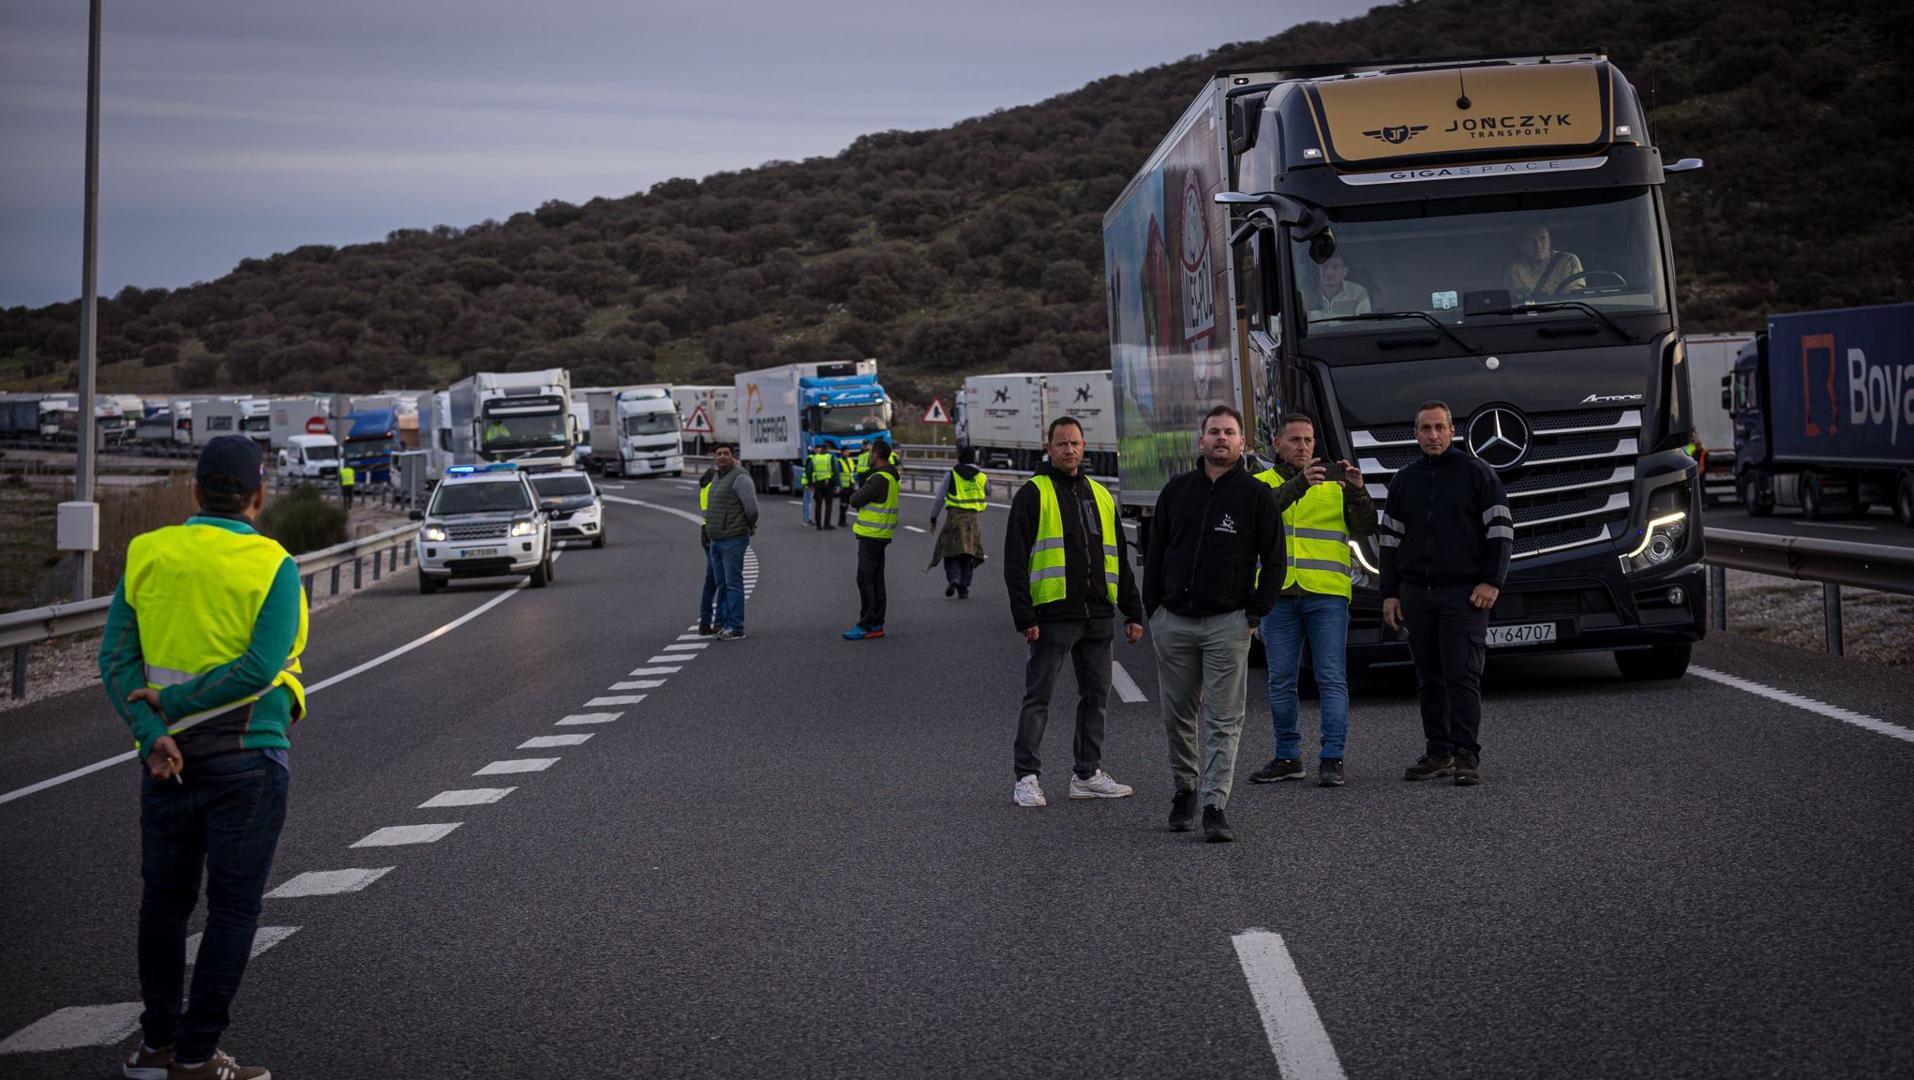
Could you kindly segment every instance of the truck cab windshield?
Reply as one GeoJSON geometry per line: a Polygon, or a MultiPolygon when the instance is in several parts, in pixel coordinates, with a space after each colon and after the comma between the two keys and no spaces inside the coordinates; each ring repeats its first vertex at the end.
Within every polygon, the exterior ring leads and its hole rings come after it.
{"type": "Polygon", "coordinates": [[[488,448],[501,449],[539,447],[565,442],[564,414],[557,412],[539,415],[486,416],[482,430],[484,443],[488,448]]]}
{"type": "Polygon", "coordinates": [[[1539,196],[1499,196],[1348,208],[1332,215],[1333,243],[1294,241],[1291,246],[1299,313],[1309,336],[1373,333],[1391,324],[1347,316],[1418,311],[1449,325],[1473,325],[1536,317],[1563,320],[1591,318],[1584,304],[1606,315],[1667,312],[1664,266],[1654,203],[1648,191],[1539,196]]]}
{"type": "Polygon", "coordinates": [[[625,435],[630,436],[663,435],[677,433],[679,426],[675,413],[669,412],[645,413],[624,416],[625,435]]]}
{"type": "Polygon", "coordinates": [[[821,409],[818,424],[818,433],[828,435],[850,435],[869,434],[890,429],[892,407],[889,401],[875,404],[826,406],[821,409]]]}
{"type": "Polygon", "coordinates": [[[441,485],[436,491],[427,516],[439,517],[481,513],[522,512],[532,509],[522,483],[500,481],[471,484],[441,485]]]}

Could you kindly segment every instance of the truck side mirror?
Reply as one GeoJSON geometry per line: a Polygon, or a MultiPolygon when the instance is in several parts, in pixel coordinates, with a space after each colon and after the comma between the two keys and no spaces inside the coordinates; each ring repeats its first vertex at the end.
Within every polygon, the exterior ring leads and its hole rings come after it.
{"type": "Polygon", "coordinates": [[[1731,390],[1724,388],[1721,392],[1721,407],[1725,410],[1731,409],[1731,390]]]}

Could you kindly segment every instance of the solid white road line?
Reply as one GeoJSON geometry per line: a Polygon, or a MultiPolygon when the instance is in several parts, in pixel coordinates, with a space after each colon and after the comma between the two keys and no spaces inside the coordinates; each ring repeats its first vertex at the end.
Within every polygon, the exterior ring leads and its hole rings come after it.
{"type": "Polygon", "coordinates": [[[1280,934],[1252,929],[1234,936],[1234,945],[1283,1080],[1344,1080],[1345,1075],[1333,1046],[1280,934]]]}
{"type": "Polygon", "coordinates": [[[437,842],[458,828],[462,822],[432,823],[385,827],[378,829],[349,846],[353,848],[388,847],[437,842]]]}
{"type": "Polygon", "coordinates": [[[639,694],[635,695],[617,695],[594,697],[585,703],[585,708],[598,708],[622,705],[634,705],[642,702],[646,695],[639,694]]]}
{"type": "Polygon", "coordinates": [[[1689,672],[1712,681],[1881,734],[1908,742],[1914,742],[1914,730],[1811,698],[1725,673],[1698,666],[1690,666],[1689,672]]]}
{"type": "Polygon", "coordinates": [[[635,669],[628,674],[633,677],[674,674],[680,671],[682,667],[674,666],[666,667],[643,667],[635,669]]]}
{"type": "Polygon", "coordinates": [[[701,517],[697,514],[674,507],[620,496],[608,495],[602,497],[604,501],[649,508],[676,515],[697,524],[703,524],[701,517]]]}
{"type": "Polygon", "coordinates": [[[576,733],[533,737],[520,744],[516,750],[546,749],[558,747],[580,745],[592,738],[594,733],[576,733]]]}
{"type": "Polygon", "coordinates": [[[613,712],[609,713],[595,713],[570,715],[556,722],[554,726],[587,725],[600,724],[614,722],[622,716],[622,712],[613,712]]]}
{"type": "Polygon", "coordinates": [[[1120,700],[1127,703],[1138,703],[1148,701],[1147,697],[1119,661],[1112,661],[1112,684],[1120,700]]]}
{"type": "Polygon", "coordinates": [[[664,685],[665,681],[661,679],[642,679],[638,680],[623,681],[612,684],[609,689],[615,691],[640,690],[657,688],[664,685]]]}
{"type": "Polygon", "coordinates": [[[561,759],[553,757],[545,758],[507,759],[492,762],[471,775],[500,775],[544,771],[561,759]]]}
{"type": "Polygon", "coordinates": [[[348,893],[362,890],[395,868],[383,867],[379,868],[305,872],[296,876],[265,895],[264,899],[282,899],[348,893]]]}
{"type": "Polygon", "coordinates": [[[503,788],[476,788],[447,790],[419,805],[418,809],[453,807],[491,804],[496,803],[515,790],[515,786],[503,788]]]}

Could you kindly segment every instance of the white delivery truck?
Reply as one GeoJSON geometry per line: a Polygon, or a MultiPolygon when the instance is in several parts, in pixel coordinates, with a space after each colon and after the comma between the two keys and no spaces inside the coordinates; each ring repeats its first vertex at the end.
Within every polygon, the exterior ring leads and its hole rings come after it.
{"type": "Polygon", "coordinates": [[[975,449],[979,466],[1031,471],[1043,460],[1045,437],[1045,377],[1039,373],[972,376],[965,380],[961,395],[967,445],[975,449]]]}
{"type": "Polygon", "coordinates": [[[292,434],[286,437],[286,445],[276,452],[277,470],[283,479],[336,481],[340,459],[339,441],[332,434],[292,434]]]}
{"type": "Polygon", "coordinates": [[[685,470],[678,409],[667,386],[626,388],[616,394],[614,406],[616,441],[616,457],[604,463],[607,473],[621,476],[680,475],[685,470]]]}
{"type": "Polygon", "coordinates": [[[1702,476],[1704,505],[1737,501],[1733,418],[1721,392],[1728,388],[1739,350],[1756,339],[1756,332],[1732,332],[1684,337],[1688,379],[1693,402],[1692,422],[1706,455],[1702,476]]]}
{"type": "Polygon", "coordinates": [[[669,391],[681,418],[683,447],[687,454],[705,454],[713,442],[721,441],[737,444],[740,436],[736,406],[736,389],[734,385],[716,386],[672,385],[669,391]]]}
{"type": "Polygon", "coordinates": [[[329,412],[329,403],[321,399],[309,397],[272,399],[269,404],[268,433],[271,447],[276,450],[290,446],[292,437],[296,436],[332,433],[329,412]]]}
{"type": "Polygon", "coordinates": [[[573,467],[573,453],[579,444],[576,418],[572,416],[569,372],[564,369],[546,369],[537,371],[502,373],[478,372],[456,383],[447,391],[455,464],[513,461],[528,469],[573,467]]]}
{"type": "Polygon", "coordinates": [[[1117,445],[1116,418],[1111,372],[1107,370],[1078,371],[1044,375],[1044,423],[1046,431],[1050,422],[1061,416],[1070,416],[1080,421],[1085,443],[1084,467],[1094,475],[1113,477],[1117,475],[1117,445]]]}
{"type": "Polygon", "coordinates": [[[617,399],[622,392],[638,388],[636,384],[629,385],[574,388],[572,393],[574,414],[580,417],[582,442],[589,448],[588,462],[590,469],[606,473],[615,468],[619,457],[620,426],[617,422],[617,399]]]}

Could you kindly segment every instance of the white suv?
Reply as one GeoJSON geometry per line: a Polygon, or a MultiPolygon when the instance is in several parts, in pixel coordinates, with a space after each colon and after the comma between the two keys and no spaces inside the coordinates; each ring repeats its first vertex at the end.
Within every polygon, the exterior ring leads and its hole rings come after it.
{"type": "Polygon", "coordinates": [[[417,541],[419,591],[433,593],[453,578],[526,575],[535,589],[545,587],[552,578],[554,545],[546,515],[540,508],[539,498],[528,477],[509,462],[482,466],[454,466],[436,487],[425,512],[413,511],[414,519],[422,520],[417,541]]]}
{"type": "Polygon", "coordinates": [[[604,548],[606,540],[603,518],[603,500],[589,476],[582,471],[565,470],[535,473],[530,478],[548,519],[556,541],[589,540],[594,548],[604,548]]]}

